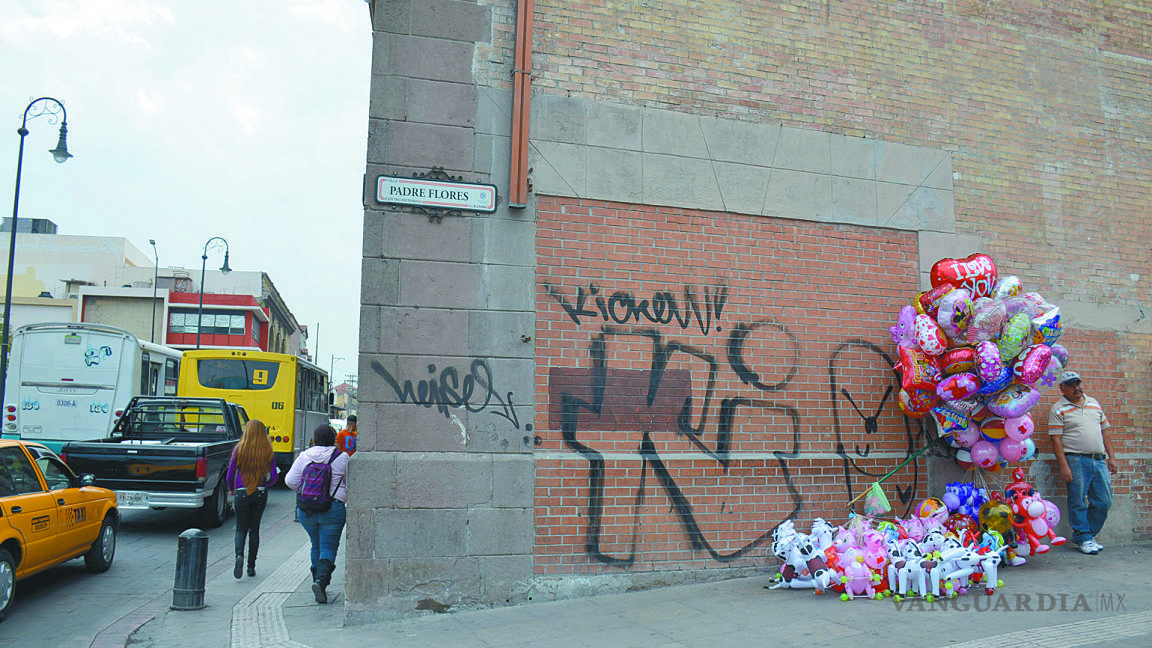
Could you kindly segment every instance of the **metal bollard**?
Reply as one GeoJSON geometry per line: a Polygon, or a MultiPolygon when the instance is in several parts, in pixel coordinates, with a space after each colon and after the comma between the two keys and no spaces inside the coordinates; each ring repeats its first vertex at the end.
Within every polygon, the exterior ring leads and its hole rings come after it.
{"type": "Polygon", "coordinates": [[[205,582],[208,548],[208,534],[201,530],[193,528],[182,532],[179,537],[171,610],[197,610],[205,607],[205,582]]]}

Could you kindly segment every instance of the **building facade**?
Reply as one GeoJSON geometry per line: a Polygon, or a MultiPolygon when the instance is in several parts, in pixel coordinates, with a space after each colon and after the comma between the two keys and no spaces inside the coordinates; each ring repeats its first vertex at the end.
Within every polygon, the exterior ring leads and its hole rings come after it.
{"type": "Polygon", "coordinates": [[[22,219],[18,228],[13,277],[12,330],[26,324],[42,322],[97,322],[121,327],[140,338],[181,349],[196,347],[198,316],[203,315],[199,345],[247,348],[299,355],[307,352],[307,334],[285,303],[271,279],[265,272],[205,270],[202,288],[191,270],[178,267],[156,268],[152,260],[125,238],[60,235],[51,221],[35,221],[35,228],[25,227],[22,219]],[[27,229],[44,233],[21,233],[27,229]],[[203,311],[199,305],[203,288],[203,311]]]}
{"type": "MultiPolygon", "coordinates": [[[[1039,6],[1033,2],[763,3],[673,0],[562,2],[376,0],[370,3],[374,43],[366,180],[361,325],[360,449],[351,464],[346,614],[356,620],[405,613],[424,597],[455,605],[489,605],[731,575],[776,562],[767,549],[774,527],[790,517],[804,530],[816,516],[842,524],[852,498],[938,436],[933,422],[906,417],[897,403],[896,349],[889,331],[900,308],[927,287],[934,262],[981,252],[1062,310],[1062,345],[1111,420],[1120,467],[1105,542],[1123,542],[1152,536],[1152,510],[1140,493],[1148,487],[1152,328],[1148,283],[1152,173],[1152,15],[1129,2],[1078,2],[1039,6]],[[453,185],[492,184],[499,196],[494,212],[403,207],[378,193],[379,178],[416,178],[453,185]]],[[[918,456],[884,484],[899,516],[952,481],[973,481],[949,450],[918,456]]],[[[1058,393],[1049,388],[1036,406],[1038,455],[1024,465],[1030,482],[1053,502],[1065,498],[1043,422],[1058,393]]],[[[1002,470],[979,475],[993,487],[1010,480],[1002,470]]]]}

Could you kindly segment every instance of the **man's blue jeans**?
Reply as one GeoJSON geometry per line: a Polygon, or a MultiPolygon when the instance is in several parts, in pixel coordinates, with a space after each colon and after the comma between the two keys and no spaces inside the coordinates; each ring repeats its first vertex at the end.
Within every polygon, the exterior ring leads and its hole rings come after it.
{"type": "Polygon", "coordinates": [[[1065,455],[1073,475],[1073,480],[1066,483],[1068,500],[1069,523],[1073,531],[1073,541],[1080,544],[1094,538],[1101,530],[1106,520],[1112,501],[1112,493],[1108,468],[1105,460],[1097,460],[1090,457],[1078,455],[1065,455]]]}
{"type": "Polygon", "coordinates": [[[296,519],[303,527],[311,540],[311,566],[316,567],[319,560],[326,559],[334,563],[339,547],[341,534],[346,523],[346,505],[338,500],[333,500],[329,510],[322,513],[307,513],[297,508],[296,519]]]}

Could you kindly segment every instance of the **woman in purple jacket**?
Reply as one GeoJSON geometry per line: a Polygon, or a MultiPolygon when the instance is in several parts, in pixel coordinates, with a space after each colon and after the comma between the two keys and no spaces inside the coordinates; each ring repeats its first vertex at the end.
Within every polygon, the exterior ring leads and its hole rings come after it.
{"type": "Polygon", "coordinates": [[[241,440],[233,451],[225,477],[234,497],[236,516],[234,578],[240,579],[243,573],[245,536],[249,538],[249,548],[247,573],[249,577],[255,577],[255,566],[259,545],[259,530],[261,519],[267,504],[267,487],[275,484],[279,476],[266,426],[259,420],[253,419],[248,422],[241,440]]]}

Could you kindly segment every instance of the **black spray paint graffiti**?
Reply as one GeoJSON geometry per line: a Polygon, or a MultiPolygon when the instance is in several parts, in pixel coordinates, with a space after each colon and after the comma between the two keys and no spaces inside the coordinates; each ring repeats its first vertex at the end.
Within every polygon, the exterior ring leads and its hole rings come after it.
{"type": "MultiPolygon", "coordinates": [[[[371,362],[371,369],[389,384],[402,404],[411,403],[435,409],[449,419],[451,409],[463,409],[469,412],[480,412],[488,410],[493,414],[509,421],[517,431],[521,428],[513,403],[513,394],[509,391],[503,398],[495,389],[492,376],[492,371],[487,362],[481,359],[473,359],[468,374],[461,380],[457,368],[449,366],[442,369],[438,377],[436,365],[430,363],[426,369],[433,377],[415,382],[406,379],[402,385],[391,373],[376,361],[371,362]]],[[[532,431],[532,424],[525,424],[525,431],[532,431]]]]}
{"type": "MultiPolygon", "coordinates": [[[[693,550],[706,552],[715,560],[725,562],[735,560],[767,541],[778,522],[796,517],[805,504],[792,480],[787,461],[799,458],[801,414],[793,405],[768,399],[732,397],[721,398],[713,443],[705,438],[720,363],[704,350],[675,341],[664,341],[662,334],[653,329],[606,326],[591,341],[589,355],[592,362],[590,394],[582,398],[561,388],[558,394],[561,405],[560,427],[564,444],[589,462],[589,484],[587,553],[602,563],[624,567],[634,564],[641,535],[640,520],[645,498],[647,473],[650,468],[670,501],[693,550]],[[582,417],[593,419],[603,413],[608,372],[607,339],[626,336],[648,338],[652,345],[652,361],[648,373],[647,406],[653,406],[672,357],[680,353],[707,365],[707,384],[697,418],[691,392],[685,397],[676,421],[677,432],[723,467],[728,468],[731,436],[742,406],[783,413],[790,422],[792,440],[789,449],[773,451],[792,502],[792,512],[744,545],[726,554],[717,550],[697,519],[693,503],[660,456],[650,430],[642,433],[637,450],[643,461],[639,485],[633,498],[632,535],[627,552],[611,554],[601,546],[606,480],[605,458],[599,451],[580,440],[582,417]]],[[[737,326],[727,335],[727,364],[742,382],[766,394],[784,390],[797,373],[799,356],[797,340],[778,322],[767,320],[737,326]],[[745,362],[744,343],[750,333],[762,327],[774,327],[787,339],[792,356],[777,382],[767,383],[745,362]]],[[[878,433],[877,420],[891,394],[892,385],[882,395],[871,416],[863,413],[857,403],[865,394],[853,395],[841,385],[836,374],[839,357],[847,351],[875,353],[890,369],[892,362],[879,347],[862,340],[850,340],[841,345],[828,359],[829,381],[832,394],[837,455],[843,460],[846,503],[852,496],[857,475],[874,479],[879,476],[860,467],[855,458],[866,458],[871,452],[870,444],[855,447],[855,457],[846,449],[843,439],[844,424],[839,415],[839,402],[846,402],[859,413],[865,436],[878,433]]],[[[896,489],[904,508],[896,513],[906,516],[919,481],[919,469],[916,465],[909,487],[896,489]]],[[[917,439],[903,416],[909,455],[917,439]]],[[[880,379],[896,381],[893,373],[886,372],[880,379]]]]}
{"type": "MultiPolygon", "coordinates": [[[[703,304],[699,303],[690,286],[683,287],[683,307],[670,291],[656,291],[651,299],[637,299],[628,292],[616,291],[606,299],[595,284],[589,284],[587,294],[583,286],[578,287],[574,305],[570,304],[557,288],[545,283],[544,287],[550,296],[558,302],[574,323],[582,324],[581,318],[591,318],[618,324],[646,321],[655,324],[669,324],[674,322],[682,329],[690,328],[694,319],[702,334],[709,334],[712,330],[712,322],[720,320],[727,301],[727,286],[704,287],[703,304]],[[594,310],[587,305],[589,295],[593,296],[594,310]]],[[[716,331],[722,330],[717,324],[716,331]]]]}

